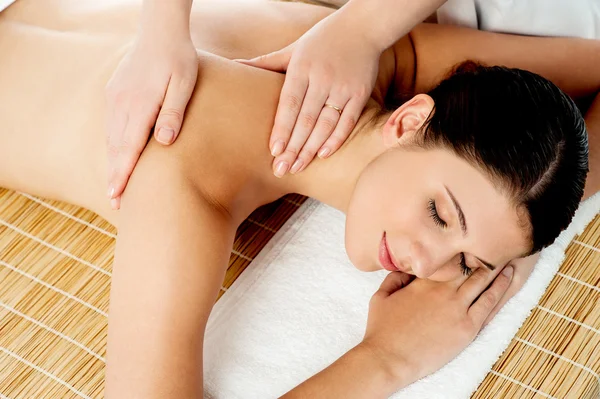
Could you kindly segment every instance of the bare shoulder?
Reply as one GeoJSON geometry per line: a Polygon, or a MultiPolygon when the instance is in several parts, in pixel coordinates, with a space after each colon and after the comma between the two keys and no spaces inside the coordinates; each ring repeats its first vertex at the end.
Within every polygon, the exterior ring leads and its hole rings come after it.
{"type": "Polygon", "coordinates": [[[172,145],[165,147],[151,139],[145,152],[159,152],[164,161],[171,163],[208,198],[228,211],[235,221],[240,222],[260,205],[278,199],[281,193],[270,192],[273,185],[264,182],[274,178],[271,167],[272,159],[268,146],[268,141],[274,120],[277,103],[285,75],[244,65],[210,53],[199,51],[199,78],[186,111],[180,135],[172,145]]]}
{"type": "Polygon", "coordinates": [[[210,52],[230,59],[239,58],[251,58],[281,49],[295,41],[322,19],[331,14],[334,10],[329,8],[306,4],[276,1],[262,2],[253,2],[234,0],[195,2],[191,16],[191,31],[196,46],[210,52]]]}

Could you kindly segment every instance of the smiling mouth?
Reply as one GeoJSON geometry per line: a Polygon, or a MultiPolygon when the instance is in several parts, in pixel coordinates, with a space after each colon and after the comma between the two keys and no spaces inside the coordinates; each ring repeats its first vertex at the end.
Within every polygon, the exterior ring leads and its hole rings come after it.
{"type": "Polygon", "coordinates": [[[380,243],[379,252],[379,262],[383,268],[389,271],[402,271],[397,265],[394,261],[389,250],[388,244],[386,238],[386,233],[384,230],[383,236],[380,243]]]}
{"type": "Polygon", "coordinates": [[[406,267],[402,264],[398,263],[393,257],[391,252],[389,248],[386,236],[386,232],[384,230],[383,236],[380,243],[379,256],[379,260],[382,267],[387,270],[392,271],[400,271],[407,274],[414,274],[411,269],[406,267]]]}

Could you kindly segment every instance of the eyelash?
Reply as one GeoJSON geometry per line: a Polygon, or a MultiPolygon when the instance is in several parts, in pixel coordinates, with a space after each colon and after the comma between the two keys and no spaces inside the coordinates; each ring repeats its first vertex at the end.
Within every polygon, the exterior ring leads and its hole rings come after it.
{"type": "MultiPolygon", "coordinates": [[[[435,224],[442,228],[447,228],[447,223],[441,219],[437,211],[434,199],[430,199],[428,205],[428,209],[431,216],[435,224]]],[[[465,255],[462,251],[460,254],[460,265],[463,275],[469,276],[474,271],[466,265],[465,255]]]]}

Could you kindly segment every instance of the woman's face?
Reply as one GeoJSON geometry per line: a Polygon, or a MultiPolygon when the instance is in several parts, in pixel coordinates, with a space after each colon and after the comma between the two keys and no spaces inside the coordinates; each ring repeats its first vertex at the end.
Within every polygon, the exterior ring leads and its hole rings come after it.
{"type": "Polygon", "coordinates": [[[400,270],[419,277],[440,281],[449,281],[469,272],[461,266],[462,254],[469,271],[485,266],[481,260],[500,268],[529,250],[530,244],[526,238],[527,231],[520,227],[517,212],[505,195],[496,190],[492,182],[480,171],[449,151],[443,149],[427,150],[396,146],[386,151],[367,166],[359,178],[347,210],[346,235],[346,250],[351,260],[360,270],[373,271],[385,268],[393,270],[392,262],[400,270]]]}

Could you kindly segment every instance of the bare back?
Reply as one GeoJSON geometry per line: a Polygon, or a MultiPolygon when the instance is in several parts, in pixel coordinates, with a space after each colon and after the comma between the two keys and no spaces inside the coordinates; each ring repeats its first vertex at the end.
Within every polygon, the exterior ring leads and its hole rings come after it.
{"type": "MultiPolygon", "coordinates": [[[[132,176],[119,213],[110,211],[106,197],[106,164],[104,86],[134,40],[141,0],[107,0],[102,2],[78,0],[20,0],[0,15],[0,185],[81,205],[95,211],[119,228],[112,273],[107,358],[107,397],[155,397],[158,392],[173,392],[173,397],[200,396],[202,387],[202,351],[204,328],[224,274],[235,231],[235,222],[257,205],[281,194],[255,176],[272,176],[267,146],[283,76],[231,62],[225,58],[250,57],[276,50],[292,42],[330,10],[299,4],[260,3],[250,4],[195,3],[192,19],[192,35],[197,47],[207,51],[200,54],[200,76],[178,141],[170,147],[163,147],[151,140],[132,176]],[[236,205],[237,215],[230,215],[215,207],[211,197],[225,198],[236,205]]],[[[428,89],[454,63],[476,56],[486,62],[526,67],[559,82],[568,93],[597,92],[597,47],[571,40],[502,37],[481,32],[425,26],[409,40],[400,41],[393,56],[385,58],[380,65],[379,101],[390,83],[406,75],[415,91],[428,89]],[[404,74],[396,54],[405,54],[417,72],[404,74]],[[571,71],[565,67],[572,63],[579,67],[571,71]]],[[[592,189],[599,187],[595,176],[592,189]]]]}
{"type": "MultiPolygon", "coordinates": [[[[0,171],[0,186],[16,189],[77,204],[89,208],[116,224],[115,212],[110,210],[105,195],[107,160],[106,156],[104,87],[135,38],[141,1],[98,2],[74,0],[38,2],[31,0],[20,0],[0,15],[0,54],[9,54],[0,63],[0,118],[4,127],[0,135],[0,171]],[[24,157],[23,148],[29,148],[24,157]]],[[[295,40],[319,20],[330,13],[329,9],[301,4],[267,2],[257,4],[222,2],[195,3],[191,18],[192,36],[200,55],[199,79],[187,112],[181,136],[175,144],[165,149],[165,153],[173,152],[195,172],[193,178],[202,183],[213,195],[248,204],[248,209],[240,207],[241,216],[260,204],[272,200],[283,193],[268,192],[248,180],[248,165],[270,171],[270,159],[267,144],[284,75],[248,67],[229,61],[225,58],[249,58],[281,48],[295,40]]],[[[151,139],[147,151],[161,147],[151,139]]]]}

